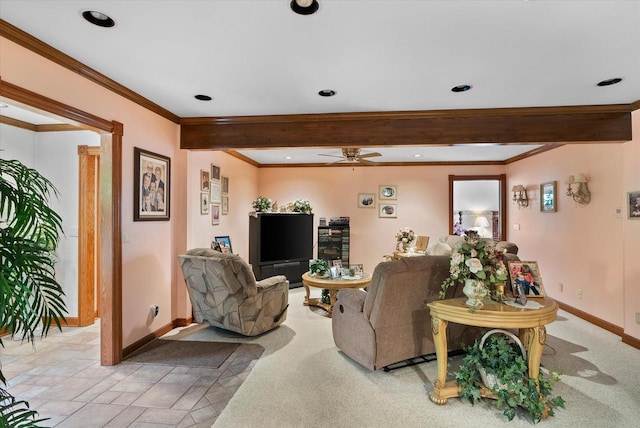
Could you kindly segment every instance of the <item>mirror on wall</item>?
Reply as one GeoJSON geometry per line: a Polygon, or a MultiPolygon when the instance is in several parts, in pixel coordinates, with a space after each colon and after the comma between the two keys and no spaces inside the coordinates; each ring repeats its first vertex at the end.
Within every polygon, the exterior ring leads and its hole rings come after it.
{"type": "Polygon", "coordinates": [[[506,213],[504,207],[504,203],[506,196],[506,175],[463,176],[449,175],[450,202],[449,213],[450,222],[449,233],[459,235],[468,230],[475,230],[481,237],[492,238],[496,240],[506,240],[506,213]]]}

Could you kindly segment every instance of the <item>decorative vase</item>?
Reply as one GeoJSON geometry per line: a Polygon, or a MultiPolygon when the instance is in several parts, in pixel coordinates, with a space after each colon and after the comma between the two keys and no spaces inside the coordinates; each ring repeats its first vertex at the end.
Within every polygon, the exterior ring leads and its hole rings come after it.
{"type": "Polygon", "coordinates": [[[472,279],[466,279],[464,289],[463,287],[463,292],[467,298],[466,305],[474,308],[478,308],[484,305],[482,300],[486,295],[486,290],[482,282],[478,280],[472,279]]]}

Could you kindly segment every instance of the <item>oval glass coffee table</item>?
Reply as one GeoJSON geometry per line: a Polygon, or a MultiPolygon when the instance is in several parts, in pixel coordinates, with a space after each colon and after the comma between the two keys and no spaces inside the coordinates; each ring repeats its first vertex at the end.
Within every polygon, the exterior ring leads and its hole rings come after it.
{"type": "Polygon", "coordinates": [[[331,318],[334,304],[335,304],[337,291],[344,288],[365,288],[371,283],[371,275],[367,274],[363,274],[360,278],[347,279],[340,277],[335,279],[327,278],[320,278],[312,276],[307,272],[302,275],[302,281],[306,294],[303,304],[305,306],[315,306],[324,309],[331,318]],[[330,303],[323,303],[320,298],[310,298],[310,287],[325,289],[329,289],[330,303]]]}

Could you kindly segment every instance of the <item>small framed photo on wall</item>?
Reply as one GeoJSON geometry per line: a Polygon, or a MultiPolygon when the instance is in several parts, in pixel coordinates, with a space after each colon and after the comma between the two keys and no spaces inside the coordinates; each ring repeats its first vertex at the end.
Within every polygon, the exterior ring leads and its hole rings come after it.
{"type": "Polygon", "coordinates": [[[228,195],[223,195],[222,198],[222,215],[228,215],[229,211],[229,199],[228,195]]]}
{"type": "Polygon", "coordinates": [[[213,164],[211,164],[211,176],[210,178],[211,180],[220,181],[221,175],[221,171],[220,167],[213,164]]]}
{"type": "Polygon", "coordinates": [[[380,200],[396,200],[397,198],[397,186],[395,185],[380,185],[379,188],[379,192],[378,196],[380,200]]]}
{"type": "Polygon", "coordinates": [[[229,177],[225,176],[222,176],[221,180],[222,188],[222,194],[228,194],[229,192],[229,177]]]}
{"type": "Polygon", "coordinates": [[[205,191],[209,192],[210,186],[210,176],[209,171],[201,170],[200,172],[201,188],[200,190],[204,192],[205,191]]]}
{"type": "Polygon", "coordinates": [[[212,225],[218,225],[220,222],[221,208],[220,204],[211,204],[210,207],[211,213],[212,225]]]}
{"type": "Polygon", "coordinates": [[[358,207],[361,208],[375,208],[375,194],[373,193],[359,193],[358,196],[358,207]]]}
{"type": "Polygon", "coordinates": [[[633,192],[629,192],[627,196],[628,210],[628,219],[640,219],[640,191],[635,191],[633,192]]]}
{"type": "Polygon", "coordinates": [[[210,209],[209,204],[210,204],[209,199],[209,193],[205,192],[202,192],[201,194],[200,209],[201,215],[205,215],[210,213],[210,209]]]}
{"type": "Polygon", "coordinates": [[[210,195],[210,202],[213,203],[220,203],[221,201],[221,186],[219,182],[212,181],[210,185],[211,186],[210,195]]]}
{"type": "Polygon", "coordinates": [[[390,204],[380,203],[379,206],[379,217],[382,218],[397,218],[397,205],[395,204],[390,204]]]}
{"type": "Polygon", "coordinates": [[[169,157],[134,147],[134,221],[156,221],[169,220],[170,216],[170,184],[171,174],[170,165],[171,161],[169,157]]]}

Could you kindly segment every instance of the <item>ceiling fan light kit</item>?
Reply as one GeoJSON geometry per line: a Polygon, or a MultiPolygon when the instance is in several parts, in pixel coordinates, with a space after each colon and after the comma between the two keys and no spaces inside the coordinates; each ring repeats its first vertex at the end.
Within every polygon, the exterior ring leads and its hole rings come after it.
{"type": "Polygon", "coordinates": [[[320,154],[318,155],[323,156],[343,158],[333,163],[370,163],[372,164],[376,162],[373,162],[365,158],[377,157],[382,155],[377,152],[373,152],[369,153],[361,154],[361,148],[342,148],[342,156],[333,155],[327,154],[320,154]]]}

